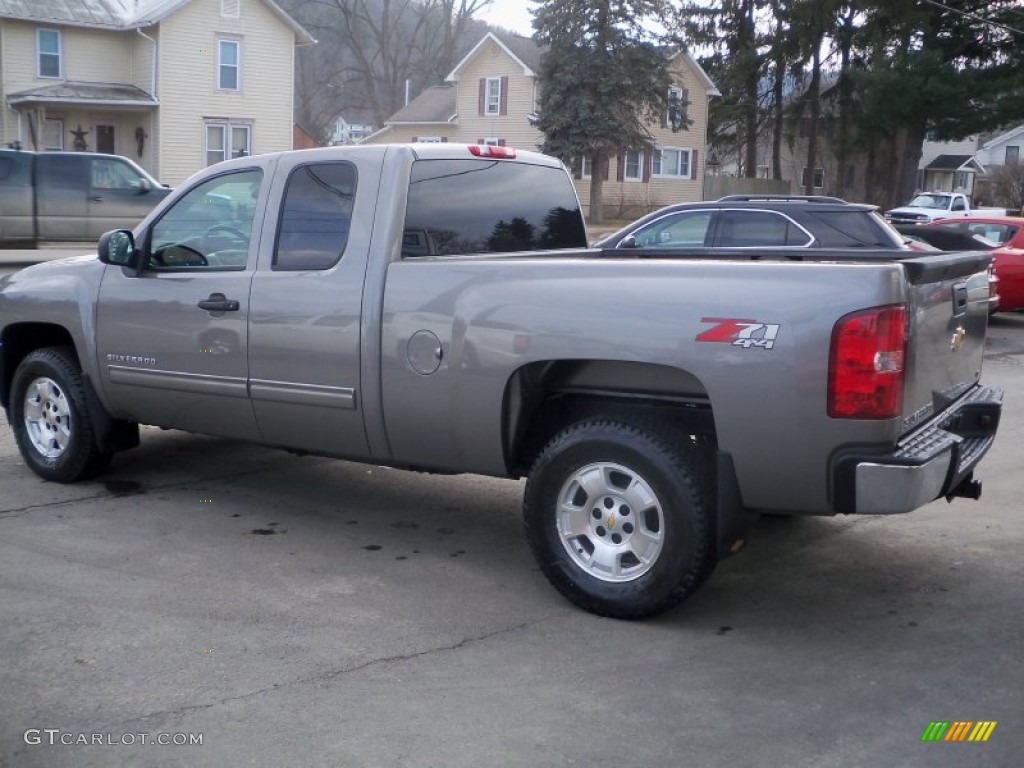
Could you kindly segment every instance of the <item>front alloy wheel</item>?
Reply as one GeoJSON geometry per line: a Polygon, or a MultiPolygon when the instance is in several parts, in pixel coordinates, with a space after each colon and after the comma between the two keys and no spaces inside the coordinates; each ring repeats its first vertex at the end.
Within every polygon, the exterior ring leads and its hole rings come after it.
{"type": "Polygon", "coordinates": [[[71,420],[69,403],[60,386],[50,378],[44,376],[34,380],[28,385],[23,403],[24,423],[28,438],[34,448],[39,454],[48,459],[56,459],[63,455],[68,447],[71,435],[71,420]]]}

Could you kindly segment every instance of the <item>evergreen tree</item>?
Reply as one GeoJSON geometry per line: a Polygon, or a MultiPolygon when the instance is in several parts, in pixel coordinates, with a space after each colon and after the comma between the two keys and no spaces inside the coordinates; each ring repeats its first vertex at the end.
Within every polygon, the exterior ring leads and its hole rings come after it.
{"type": "Polygon", "coordinates": [[[540,65],[541,88],[536,126],[544,135],[543,150],[568,162],[587,157],[591,168],[590,221],[603,222],[603,180],[609,159],[623,152],[654,149],[654,140],[645,124],[658,122],[667,110],[673,130],[690,124],[685,115],[685,105],[668,102],[671,80],[668,67],[671,51],[643,25],[646,20],[661,19],[664,9],[662,0],[548,0],[535,11],[535,39],[547,48],[540,65]]]}

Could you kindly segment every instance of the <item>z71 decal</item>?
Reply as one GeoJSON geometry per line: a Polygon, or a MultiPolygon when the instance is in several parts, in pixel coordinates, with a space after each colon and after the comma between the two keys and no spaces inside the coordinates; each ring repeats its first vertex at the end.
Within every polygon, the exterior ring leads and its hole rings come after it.
{"type": "Polygon", "coordinates": [[[755,347],[769,350],[773,348],[780,330],[780,324],[769,324],[747,319],[723,318],[702,318],[701,322],[715,325],[711,328],[698,335],[695,341],[702,342],[724,343],[749,349],[755,347]]]}

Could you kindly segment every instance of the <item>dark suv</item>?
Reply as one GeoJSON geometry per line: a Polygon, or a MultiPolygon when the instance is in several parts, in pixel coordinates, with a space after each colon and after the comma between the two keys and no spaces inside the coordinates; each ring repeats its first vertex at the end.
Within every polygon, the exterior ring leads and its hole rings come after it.
{"type": "Polygon", "coordinates": [[[647,215],[595,243],[595,247],[605,249],[621,249],[778,248],[840,248],[907,249],[904,239],[881,217],[874,206],[847,203],[839,198],[814,196],[734,195],[714,201],[671,205],[647,215]]]}

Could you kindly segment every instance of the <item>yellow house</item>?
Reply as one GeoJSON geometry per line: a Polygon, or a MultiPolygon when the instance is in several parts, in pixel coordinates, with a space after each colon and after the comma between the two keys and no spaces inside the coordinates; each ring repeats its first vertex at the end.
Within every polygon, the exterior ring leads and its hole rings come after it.
{"type": "Polygon", "coordinates": [[[0,0],[0,146],[16,145],[26,149],[94,151],[124,155],[139,163],[164,183],[176,185],[201,168],[227,158],[292,148],[294,47],[316,41],[272,0],[0,0]]]}
{"type": "MultiPolygon", "coordinates": [[[[405,142],[454,142],[492,144],[535,150],[541,146],[544,136],[531,124],[538,102],[540,60],[543,50],[532,39],[503,33],[485,35],[446,78],[446,85],[429,88],[388,120],[383,128],[366,139],[366,143],[405,142]]],[[[648,126],[657,146],[656,152],[629,152],[612,160],[605,170],[604,199],[608,214],[627,216],[671,203],[697,201],[702,197],[709,98],[720,95],[707,74],[689,54],[682,51],[671,58],[672,90],[689,104],[686,111],[693,124],[686,130],[675,132],[660,124],[648,126]]],[[[580,162],[573,170],[583,205],[589,205],[589,164],[580,162]]]]}

